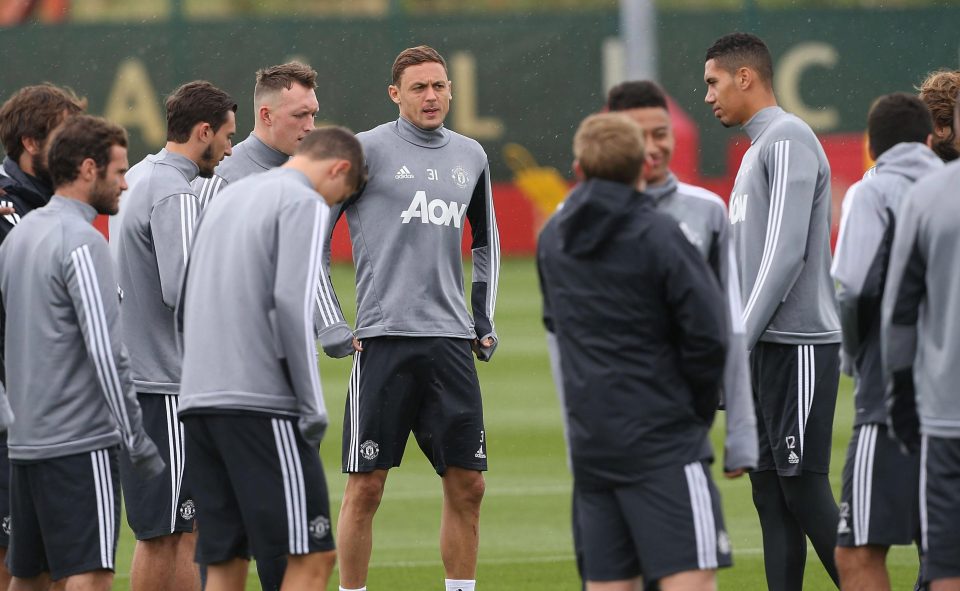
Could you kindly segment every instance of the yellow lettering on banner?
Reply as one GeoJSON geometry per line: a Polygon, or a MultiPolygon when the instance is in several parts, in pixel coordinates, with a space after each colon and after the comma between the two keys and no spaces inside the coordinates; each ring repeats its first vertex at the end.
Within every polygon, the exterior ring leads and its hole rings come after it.
{"type": "Polygon", "coordinates": [[[140,59],[130,58],[120,64],[106,104],[105,115],[107,119],[124,127],[129,131],[139,129],[144,141],[151,147],[160,146],[166,141],[166,124],[157,101],[157,97],[146,68],[140,59]]]}
{"type": "Polygon", "coordinates": [[[820,132],[834,130],[840,124],[840,114],[835,107],[818,107],[807,105],[803,100],[800,92],[802,76],[807,69],[817,66],[831,69],[838,63],[839,54],[832,45],[821,42],[805,42],[792,47],[779,61],[775,68],[774,85],[776,94],[782,107],[801,118],[815,130],[820,132]]]}
{"type": "Polygon", "coordinates": [[[478,111],[476,61],[473,55],[468,52],[455,52],[450,59],[451,68],[452,90],[455,96],[451,111],[454,127],[458,132],[475,139],[482,140],[493,140],[501,138],[504,132],[504,124],[500,119],[492,117],[478,117],[478,111]]]}

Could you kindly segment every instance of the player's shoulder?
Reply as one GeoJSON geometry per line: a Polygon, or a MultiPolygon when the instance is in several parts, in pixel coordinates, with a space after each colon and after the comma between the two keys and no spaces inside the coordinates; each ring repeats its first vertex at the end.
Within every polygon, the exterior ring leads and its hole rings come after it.
{"type": "Polygon", "coordinates": [[[953,207],[956,193],[955,187],[960,186],[960,160],[955,160],[917,180],[909,190],[907,200],[916,205],[920,205],[924,203],[939,202],[946,199],[948,207],[953,207]]]}
{"type": "Polygon", "coordinates": [[[450,128],[445,128],[450,135],[450,143],[455,145],[460,149],[469,150],[481,155],[485,158],[486,154],[482,146],[478,141],[474,139],[449,129],[450,128]]]}
{"type": "Polygon", "coordinates": [[[689,198],[695,202],[699,202],[706,206],[717,209],[724,214],[726,213],[726,204],[720,196],[713,192],[702,187],[681,182],[678,182],[677,189],[677,193],[689,198]]]}
{"type": "Polygon", "coordinates": [[[355,134],[359,141],[365,150],[370,146],[396,135],[391,128],[396,125],[394,121],[386,122],[368,130],[355,134]]]}

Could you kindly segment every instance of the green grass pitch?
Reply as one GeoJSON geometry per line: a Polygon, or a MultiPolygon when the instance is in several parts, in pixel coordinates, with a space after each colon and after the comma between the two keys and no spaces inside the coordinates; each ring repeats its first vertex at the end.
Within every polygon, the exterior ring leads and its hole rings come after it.
{"type": "MultiPolygon", "coordinates": [[[[503,261],[496,319],[501,344],[491,364],[478,364],[484,399],[490,468],[481,520],[481,544],[478,573],[478,589],[502,591],[545,591],[580,589],[572,555],[569,512],[571,480],[566,464],[559,408],[551,380],[540,317],[540,301],[533,260],[511,259],[503,261]]],[[[374,548],[368,585],[371,590],[418,591],[442,588],[443,571],[438,552],[440,482],[413,441],[409,442],[403,466],[390,473],[382,506],[376,518],[374,548]]],[[[725,518],[734,548],[734,567],[720,572],[721,589],[764,589],[760,532],[747,479],[725,480],[715,467],[715,476],[722,495],[725,518]]],[[[340,436],[350,361],[322,358],[321,369],[326,399],[333,418],[321,451],[325,466],[335,515],[338,509],[346,478],[340,473],[340,436]]],[[[853,414],[850,381],[842,382],[835,423],[831,477],[836,496],[853,414]]],[[[910,588],[916,573],[916,556],[912,547],[893,548],[888,560],[894,589],[910,588]]],[[[349,318],[353,317],[354,298],[352,265],[335,265],[334,284],[349,318]]],[[[129,565],[134,539],[124,523],[121,533],[115,589],[129,589],[129,565]]],[[[810,547],[804,589],[812,591],[834,589],[810,547]]],[[[718,416],[718,426],[714,431],[715,449],[722,449],[722,416],[718,416]]],[[[246,589],[260,589],[252,568],[246,589]]],[[[328,589],[337,590],[336,573],[328,589]]]]}

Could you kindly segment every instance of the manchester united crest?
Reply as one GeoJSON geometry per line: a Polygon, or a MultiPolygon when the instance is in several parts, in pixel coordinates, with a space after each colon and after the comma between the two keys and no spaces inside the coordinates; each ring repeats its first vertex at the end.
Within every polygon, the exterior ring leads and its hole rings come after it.
{"type": "Polygon", "coordinates": [[[452,177],[457,186],[461,188],[466,188],[470,182],[470,178],[463,166],[458,165],[458,166],[452,169],[452,177]]]}

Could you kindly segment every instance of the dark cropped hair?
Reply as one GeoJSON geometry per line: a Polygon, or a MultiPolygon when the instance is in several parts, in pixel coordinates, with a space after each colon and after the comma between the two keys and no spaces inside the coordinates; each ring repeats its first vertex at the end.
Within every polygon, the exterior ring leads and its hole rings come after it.
{"type": "Polygon", "coordinates": [[[127,147],[127,135],[123,128],[102,118],[84,114],[70,117],[51,135],[47,153],[48,167],[54,187],[63,186],[77,179],[81,163],[88,158],[93,159],[99,170],[100,177],[104,175],[111,158],[111,150],[113,146],[127,147]]]}
{"type": "Polygon", "coordinates": [[[880,96],[873,102],[868,115],[868,139],[874,157],[878,157],[898,143],[907,142],[925,142],[933,132],[933,122],[929,107],[916,95],[900,92],[880,96]]]}
{"type": "Polygon", "coordinates": [[[366,184],[366,177],[364,157],[362,147],[352,131],[344,127],[336,126],[325,126],[309,132],[300,143],[294,154],[305,155],[313,160],[336,159],[344,159],[351,163],[349,183],[352,188],[357,189],[366,184]]]}
{"type": "Polygon", "coordinates": [[[666,94],[659,85],[652,81],[644,80],[642,81],[630,81],[624,82],[610,89],[607,99],[607,110],[612,111],[620,111],[641,108],[658,108],[669,109],[666,94]]]}
{"type": "Polygon", "coordinates": [[[42,144],[46,141],[51,131],[62,122],[64,114],[70,115],[82,112],[86,107],[86,101],[77,97],[71,89],[59,87],[49,83],[23,87],[12,95],[0,108],[0,140],[7,155],[13,160],[17,160],[23,152],[22,138],[29,137],[42,144]]]}
{"type": "Polygon", "coordinates": [[[398,85],[401,77],[406,68],[424,63],[437,63],[443,66],[446,72],[447,65],[443,57],[434,49],[425,45],[419,46],[405,49],[397,56],[392,67],[392,85],[398,85]]]}
{"type": "Polygon", "coordinates": [[[734,71],[741,67],[747,67],[757,72],[759,76],[768,86],[772,85],[773,75],[773,67],[771,55],[765,43],[757,36],[747,33],[732,33],[717,39],[707,51],[704,61],[715,60],[719,66],[730,72],[734,71]]]}
{"type": "Polygon", "coordinates": [[[180,86],[166,99],[167,125],[167,140],[179,143],[185,143],[189,140],[191,132],[195,125],[202,122],[208,123],[215,133],[227,121],[229,111],[237,112],[237,103],[225,92],[206,81],[193,81],[180,86]]]}

